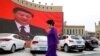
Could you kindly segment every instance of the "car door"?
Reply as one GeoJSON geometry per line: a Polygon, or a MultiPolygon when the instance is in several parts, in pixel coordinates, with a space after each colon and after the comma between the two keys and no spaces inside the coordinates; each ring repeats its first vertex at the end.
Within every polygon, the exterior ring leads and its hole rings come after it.
{"type": "Polygon", "coordinates": [[[14,41],[17,49],[20,48],[20,41],[18,35],[14,35],[13,38],[14,36],[14,41]]]}
{"type": "Polygon", "coordinates": [[[67,36],[62,36],[60,40],[60,46],[62,46],[63,47],[66,42],[66,39],[69,37],[67,36]]]}
{"type": "Polygon", "coordinates": [[[24,46],[25,42],[25,39],[24,41],[20,35],[16,35],[18,36],[18,40],[20,43],[19,44],[19,48],[22,48],[24,46]]]}

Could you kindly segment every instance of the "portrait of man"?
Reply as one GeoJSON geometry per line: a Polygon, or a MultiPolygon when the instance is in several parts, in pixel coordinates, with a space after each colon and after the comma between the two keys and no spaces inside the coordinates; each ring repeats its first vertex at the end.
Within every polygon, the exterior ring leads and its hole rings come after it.
{"type": "MultiPolygon", "coordinates": [[[[34,14],[33,14],[29,11],[22,8],[17,7],[13,9],[14,19],[15,20],[8,20],[4,18],[0,18],[0,33],[15,33],[20,34],[24,36],[26,35],[30,36],[39,35],[46,35],[47,34],[45,30],[41,28],[31,25],[30,24],[31,19],[35,18],[34,17],[34,14]]],[[[29,37],[31,39],[34,37],[29,37]]]]}

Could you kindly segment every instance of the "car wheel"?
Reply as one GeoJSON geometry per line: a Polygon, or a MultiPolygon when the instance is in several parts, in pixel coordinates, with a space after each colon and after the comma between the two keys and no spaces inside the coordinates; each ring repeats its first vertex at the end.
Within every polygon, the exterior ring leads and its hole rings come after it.
{"type": "Polygon", "coordinates": [[[16,46],[14,44],[11,49],[11,53],[14,53],[16,49],[16,46]]]}
{"type": "Polygon", "coordinates": [[[83,52],[83,49],[80,49],[79,52],[83,52]]]}
{"type": "Polygon", "coordinates": [[[69,51],[68,45],[65,45],[64,47],[64,51],[67,52],[69,51]]]}

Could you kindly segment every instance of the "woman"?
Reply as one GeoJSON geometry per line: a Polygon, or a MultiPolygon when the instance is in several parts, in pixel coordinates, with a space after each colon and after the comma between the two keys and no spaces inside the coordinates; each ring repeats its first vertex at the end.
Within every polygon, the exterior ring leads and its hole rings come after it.
{"type": "Polygon", "coordinates": [[[53,20],[49,20],[46,22],[48,26],[50,29],[47,36],[48,38],[47,37],[48,41],[48,49],[46,55],[47,56],[57,56],[56,51],[57,48],[59,48],[59,42],[57,34],[57,30],[55,29],[54,24],[55,24],[53,20]]]}

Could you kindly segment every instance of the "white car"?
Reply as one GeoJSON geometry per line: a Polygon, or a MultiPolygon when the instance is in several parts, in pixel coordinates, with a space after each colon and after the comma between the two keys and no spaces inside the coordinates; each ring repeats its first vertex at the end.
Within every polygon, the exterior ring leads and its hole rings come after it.
{"type": "Polygon", "coordinates": [[[99,44],[100,46],[100,41],[98,39],[99,44]]]}
{"type": "Polygon", "coordinates": [[[47,36],[34,36],[33,40],[31,41],[30,52],[39,51],[47,51],[47,36]]]}
{"type": "Polygon", "coordinates": [[[16,49],[24,49],[25,47],[25,41],[20,39],[20,36],[16,34],[8,33],[0,33],[0,50],[9,51],[13,53],[13,51],[14,53],[16,49]]]}
{"type": "Polygon", "coordinates": [[[66,52],[70,51],[71,50],[79,50],[77,51],[82,52],[84,50],[85,42],[82,38],[82,37],[77,36],[73,35],[65,35],[61,37],[60,40],[60,45],[62,49],[66,52]]]}

